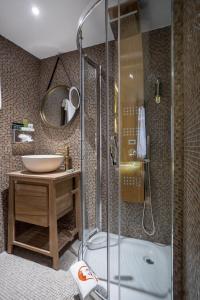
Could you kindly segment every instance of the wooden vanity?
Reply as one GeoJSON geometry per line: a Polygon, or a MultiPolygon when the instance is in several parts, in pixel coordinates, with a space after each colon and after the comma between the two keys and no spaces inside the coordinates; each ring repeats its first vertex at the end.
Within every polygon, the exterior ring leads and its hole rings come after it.
{"type": "Polygon", "coordinates": [[[17,246],[52,257],[53,261],[53,269],[59,269],[59,251],[69,242],[73,240],[76,234],[81,234],[80,193],[80,170],[69,170],[67,171],[58,171],[50,173],[35,174],[27,171],[22,171],[9,173],[9,201],[8,224],[8,253],[13,253],[13,246],[17,246]],[[58,228],[59,219],[63,218],[70,212],[75,212],[75,227],[71,229],[62,228],[58,228]],[[17,235],[16,228],[16,222],[26,222],[22,224],[28,225],[26,230],[17,235]]]}

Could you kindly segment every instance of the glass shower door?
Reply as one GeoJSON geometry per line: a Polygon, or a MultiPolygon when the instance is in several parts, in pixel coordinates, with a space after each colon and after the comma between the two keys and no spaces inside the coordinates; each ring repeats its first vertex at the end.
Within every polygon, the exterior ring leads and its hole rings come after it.
{"type": "Polygon", "coordinates": [[[171,0],[142,1],[128,0],[94,0],[84,20],[80,37],[82,69],[81,108],[82,138],[82,194],[83,216],[83,247],[82,256],[99,278],[99,287],[97,292],[103,299],[116,300],[155,300],[160,298],[167,300],[172,299],[171,272],[172,227],[171,168],[172,164],[171,155],[171,5],[171,0]]]}
{"type": "Polygon", "coordinates": [[[81,61],[81,130],[82,137],[81,139],[82,149],[82,201],[83,223],[83,238],[82,257],[90,267],[96,273],[100,283],[97,289],[96,293],[104,299],[108,299],[108,245],[108,213],[107,208],[108,204],[107,189],[107,138],[106,136],[107,120],[102,117],[106,110],[106,58],[105,35],[105,1],[101,2],[91,13],[82,26],[81,39],[80,38],[81,49],[80,53],[81,61]],[[91,32],[94,39],[96,29],[100,43],[96,44],[95,42],[91,43],[91,32]]]}
{"type": "Polygon", "coordinates": [[[111,151],[111,164],[108,158],[109,172],[108,182],[109,190],[108,202],[109,206],[109,283],[110,299],[131,300],[154,300],[160,298],[167,300],[172,299],[171,271],[172,259],[172,219],[172,195],[171,176],[172,172],[171,141],[171,22],[171,1],[146,1],[124,0],[117,1],[109,0],[107,4],[107,36],[110,28],[113,33],[113,40],[107,40],[108,60],[107,64],[109,105],[107,107],[107,116],[109,127],[107,138],[111,151]],[[112,241],[117,241],[116,245],[112,241]]]}
{"type": "Polygon", "coordinates": [[[82,175],[84,179],[84,184],[82,188],[82,196],[84,199],[84,207],[83,224],[84,222],[83,238],[85,242],[97,231],[97,218],[96,220],[97,212],[97,169],[98,164],[97,159],[97,91],[98,86],[97,83],[97,71],[95,67],[89,63],[85,56],[82,59],[84,66],[84,92],[83,90],[84,97],[84,101],[82,107],[83,113],[82,118],[83,118],[82,122],[83,126],[82,131],[82,138],[84,142],[82,144],[82,175]]]}

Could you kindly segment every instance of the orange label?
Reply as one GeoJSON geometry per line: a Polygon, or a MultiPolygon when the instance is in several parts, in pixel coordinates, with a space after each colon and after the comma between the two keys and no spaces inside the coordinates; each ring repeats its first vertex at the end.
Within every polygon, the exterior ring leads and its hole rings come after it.
{"type": "Polygon", "coordinates": [[[80,268],[78,272],[78,276],[79,280],[84,281],[86,281],[92,279],[96,279],[94,280],[98,281],[96,277],[92,271],[85,265],[85,266],[80,267],[80,268]]]}

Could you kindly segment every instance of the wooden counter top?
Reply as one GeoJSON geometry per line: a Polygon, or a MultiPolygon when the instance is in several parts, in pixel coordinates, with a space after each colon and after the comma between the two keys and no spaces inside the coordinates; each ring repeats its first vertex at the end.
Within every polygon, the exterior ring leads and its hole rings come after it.
{"type": "Polygon", "coordinates": [[[30,172],[26,170],[20,171],[16,171],[8,173],[9,176],[14,177],[23,178],[38,179],[55,180],[63,178],[67,176],[68,177],[73,177],[80,174],[80,169],[71,169],[66,171],[60,170],[59,170],[49,173],[36,173],[30,172]]]}

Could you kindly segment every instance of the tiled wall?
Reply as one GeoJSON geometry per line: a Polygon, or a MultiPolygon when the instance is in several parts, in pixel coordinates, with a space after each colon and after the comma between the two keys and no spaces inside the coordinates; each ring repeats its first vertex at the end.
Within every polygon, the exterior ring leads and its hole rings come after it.
{"type": "MultiPolygon", "coordinates": [[[[149,237],[144,233],[141,227],[141,207],[137,209],[137,212],[133,206],[133,215],[137,213],[138,219],[134,227],[132,223],[132,230],[136,230],[136,236],[140,235],[142,238],[166,244],[171,244],[172,223],[171,218],[172,201],[171,196],[171,31],[170,27],[154,30],[143,34],[144,68],[144,97],[146,112],[146,119],[147,133],[150,137],[150,170],[151,182],[152,204],[156,231],[155,236],[149,237]],[[161,83],[161,101],[159,105],[155,101],[155,84],[157,79],[159,79],[161,83]]],[[[146,227],[151,229],[151,225],[150,210],[147,204],[147,212],[146,227]]]]}
{"type": "MultiPolygon", "coordinates": [[[[76,118],[64,129],[57,129],[49,127],[43,124],[43,123],[40,119],[39,124],[39,129],[40,135],[37,142],[36,149],[37,153],[56,153],[60,149],[64,148],[65,146],[69,146],[73,162],[73,167],[78,167],[80,159],[80,131],[79,124],[80,122],[79,113],[76,118]]],[[[64,67],[61,62],[59,62],[52,82],[51,87],[61,84],[65,84],[70,87],[71,86],[75,86],[79,87],[79,55],[77,51],[75,51],[62,55],[62,60],[64,67]]],[[[41,60],[40,72],[39,85],[39,95],[40,103],[45,95],[48,85],[50,79],[57,59],[57,57],[52,57],[45,59],[41,60]]]]}
{"type": "Polygon", "coordinates": [[[200,189],[200,155],[200,124],[199,120],[200,112],[200,94],[199,83],[200,65],[199,61],[200,53],[200,26],[199,18],[200,6],[199,1],[193,0],[175,0],[174,3],[174,299],[180,300],[184,299],[189,300],[196,300],[200,299],[200,273],[199,269],[200,259],[200,223],[199,219],[200,203],[199,199],[200,189]]]}
{"type": "Polygon", "coordinates": [[[184,72],[184,191],[183,214],[183,277],[184,299],[191,300],[196,300],[200,299],[200,214],[200,16],[200,2],[196,0],[184,0],[183,21],[183,50],[184,72]]]}
{"type": "Polygon", "coordinates": [[[12,145],[11,124],[13,121],[21,122],[23,118],[28,118],[29,121],[35,125],[37,140],[39,129],[38,122],[39,124],[39,80],[39,68],[40,64],[39,60],[7,40],[0,36],[0,72],[2,96],[2,110],[0,110],[0,125],[1,129],[0,134],[0,252],[5,249],[6,245],[5,246],[6,233],[5,235],[7,224],[7,197],[8,179],[7,172],[22,168],[21,160],[19,155],[24,154],[34,153],[35,149],[35,143],[23,146],[21,145],[12,145]]]}
{"type": "MultiPolygon", "coordinates": [[[[0,162],[1,160],[0,174],[0,251],[3,251],[6,247],[7,230],[8,178],[7,173],[17,169],[22,170],[21,155],[29,154],[54,153],[68,145],[70,149],[70,154],[72,157],[74,167],[80,167],[80,142],[79,113],[66,129],[56,129],[45,126],[41,120],[40,115],[40,108],[41,102],[46,90],[56,61],[56,57],[54,57],[41,61],[2,37],[0,37],[0,69],[2,88],[2,96],[3,108],[0,112],[0,123],[2,129],[0,135],[0,162]],[[15,121],[21,122],[23,118],[27,118],[35,126],[35,143],[27,145],[16,145],[12,144],[11,127],[11,123],[15,121]]],[[[79,86],[79,55],[77,51],[62,56],[68,74],[66,74],[61,64],[59,64],[53,80],[52,85],[63,84],[79,86]]]]}
{"type": "Polygon", "coordinates": [[[183,300],[182,289],[182,277],[183,273],[182,250],[183,228],[183,177],[184,149],[183,133],[184,115],[184,104],[183,81],[183,66],[184,62],[183,57],[183,0],[175,0],[173,10],[174,11],[173,18],[173,26],[174,42],[173,53],[174,75],[173,92],[174,96],[173,103],[173,114],[174,130],[173,134],[174,146],[174,189],[173,193],[174,197],[173,202],[173,249],[174,253],[173,262],[174,300],[183,300]]]}

